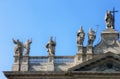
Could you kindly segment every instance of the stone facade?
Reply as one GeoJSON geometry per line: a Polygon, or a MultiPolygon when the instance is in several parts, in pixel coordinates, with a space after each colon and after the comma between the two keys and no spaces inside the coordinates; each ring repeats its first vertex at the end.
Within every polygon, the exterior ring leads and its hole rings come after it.
{"type": "MultiPolygon", "coordinates": [[[[86,47],[83,45],[84,39],[85,34],[83,28],[82,30],[82,26],[79,31],[78,29],[77,36],[77,45],[78,49],[77,53],[73,56],[55,56],[55,50],[56,43],[51,39],[49,43],[47,44],[47,48],[49,48],[48,44],[51,44],[51,42],[54,42],[54,44],[50,45],[55,47],[53,49],[49,49],[48,53],[50,54],[47,56],[29,56],[29,54],[25,55],[15,55],[14,58],[14,63],[12,67],[12,71],[4,71],[5,76],[9,79],[114,79],[112,78],[120,79],[120,47],[119,36],[119,32],[112,27],[114,27],[113,24],[109,24],[109,22],[107,22],[107,25],[109,25],[101,34],[101,39],[100,43],[99,43],[94,46],[93,47],[93,43],[96,37],[96,32],[91,29],[89,30],[88,35],[88,44],[86,47]],[[52,52],[51,50],[52,50],[54,51],[52,52]]],[[[110,19],[109,17],[106,18],[110,19]]]]}

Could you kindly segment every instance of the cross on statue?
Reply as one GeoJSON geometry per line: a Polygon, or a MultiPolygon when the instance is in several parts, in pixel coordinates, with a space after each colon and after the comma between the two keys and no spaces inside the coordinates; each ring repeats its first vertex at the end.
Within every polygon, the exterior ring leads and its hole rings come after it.
{"type": "Polygon", "coordinates": [[[113,24],[113,28],[114,30],[115,22],[115,13],[119,11],[115,10],[115,9],[114,7],[112,11],[109,12],[113,14],[113,22],[114,20],[113,24]]]}

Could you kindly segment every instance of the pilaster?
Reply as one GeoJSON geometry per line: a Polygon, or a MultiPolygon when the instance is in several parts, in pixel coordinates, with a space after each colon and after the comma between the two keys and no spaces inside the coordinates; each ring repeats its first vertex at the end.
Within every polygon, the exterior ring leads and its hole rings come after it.
{"type": "Polygon", "coordinates": [[[88,45],[87,48],[86,56],[86,60],[92,59],[93,57],[93,49],[92,45],[88,45]]]}
{"type": "Polygon", "coordinates": [[[83,45],[79,45],[78,43],[77,48],[78,46],[78,51],[75,57],[75,60],[76,64],[81,63],[84,61],[84,50],[83,52],[84,48],[83,45]]]}
{"type": "Polygon", "coordinates": [[[29,57],[30,56],[26,55],[22,57],[21,67],[21,71],[28,71],[29,69],[29,57]]]}
{"type": "Polygon", "coordinates": [[[12,71],[20,71],[20,66],[21,62],[20,64],[21,60],[21,57],[19,56],[14,56],[14,63],[12,67],[12,71]]]}

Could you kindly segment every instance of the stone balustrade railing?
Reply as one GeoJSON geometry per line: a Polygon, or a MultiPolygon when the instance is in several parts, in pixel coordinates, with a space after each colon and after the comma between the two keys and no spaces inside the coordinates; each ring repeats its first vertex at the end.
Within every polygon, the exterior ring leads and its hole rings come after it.
{"type": "MultiPolygon", "coordinates": [[[[33,56],[29,57],[29,64],[36,64],[45,63],[49,63],[49,57],[47,56],[33,56]]],[[[55,56],[54,59],[54,63],[57,64],[71,63],[74,63],[74,56],[55,56]]]]}
{"type": "Polygon", "coordinates": [[[48,57],[46,56],[47,57],[43,56],[39,57],[37,56],[33,56],[29,58],[29,64],[37,64],[44,63],[48,63],[48,57]]]}
{"type": "Polygon", "coordinates": [[[57,64],[62,64],[69,63],[73,63],[74,61],[74,56],[56,56],[54,59],[54,63],[57,64]]]}

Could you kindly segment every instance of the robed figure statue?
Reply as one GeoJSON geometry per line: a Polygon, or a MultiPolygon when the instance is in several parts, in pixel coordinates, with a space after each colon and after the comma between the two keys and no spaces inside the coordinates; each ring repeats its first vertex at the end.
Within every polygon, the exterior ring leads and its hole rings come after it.
{"type": "Polygon", "coordinates": [[[88,45],[91,46],[92,46],[94,41],[96,37],[96,32],[92,30],[92,29],[91,27],[88,33],[88,45]]]}
{"type": "Polygon", "coordinates": [[[24,50],[24,46],[22,42],[21,43],[18,39],[16,40],[12,39],[14,44],[15,44],[14,53],[15,51],[15,56],[22,56],[23,50],[24,50]]]}
{"type": "Polygon", "coordinates": [[[32,42],[32,40],[27,40],[27,41],[24,46],[25,50],[26,48],[24,55],[29,55],[30,49],[30,45],[32,42]]]}
{"type": "Polygon", "coordinates": [[[55,54],[55,49],[56,43],[57,42],[53,41],[52,37],[51,37],[49,42],[48,42],[46,46],[48,54],[50,55],[48,56],[54,56],[55,54]]]}
{"type": "Polygon", "coordinates": [[[79,45],[83,45],[85,34],[82,28],[82,27],[81,25],[80,29],[77,34],[77,44],[79,45]]]}
{"type": "Polygon", "coordinates": [[[114,18],[110,11],[107,11],[106,15],[105,16],[105,20],[107,28],[111,28],[114,29],[114,18]]]}

